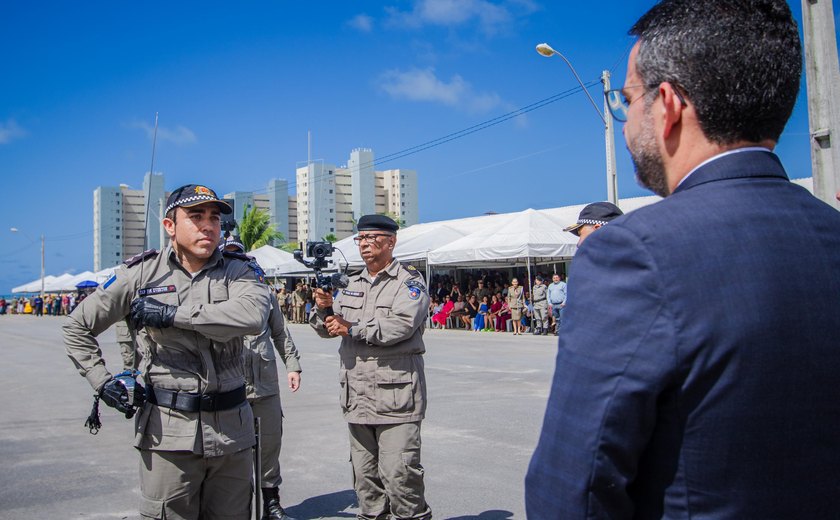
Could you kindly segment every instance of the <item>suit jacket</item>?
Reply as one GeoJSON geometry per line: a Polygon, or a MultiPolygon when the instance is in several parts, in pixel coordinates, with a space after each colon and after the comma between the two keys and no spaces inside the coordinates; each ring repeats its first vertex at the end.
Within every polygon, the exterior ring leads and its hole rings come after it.
{"type": "Polygon", "coordinates": [[[569,299],[560,333],[555,372],[541,435],[526,478],[526,505],[529,518],[576,519],[582,518],[753,519],[838,519],[840,508],[840,213],[789,181],[777,157],[768,151],[745,151],[719,157],[693,172],[667,199],[616,220],[594,233],[579,249],[571,268],[569,299]]]}

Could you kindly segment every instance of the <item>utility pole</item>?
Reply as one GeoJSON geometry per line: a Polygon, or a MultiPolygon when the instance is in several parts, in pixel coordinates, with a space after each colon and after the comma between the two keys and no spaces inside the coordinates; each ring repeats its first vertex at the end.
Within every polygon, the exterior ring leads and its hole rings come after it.
{"type": "Polygon", "coordinates": [[[815,196],[840,210],[840,202],[836,197],[840,190],[840,76],[832,0],[802,0],[802,8],[809,120],[813,183],[815,196]]]}
{"type": "MultiPolygon", "coordinates": [[[[613,118],[610,114],[607,100],[605,96],[604,98],[605,143],[607,170],[607,200],[617,206],[618,202],[617,171],[613,123],[613,118]]],[[[602,77],[603,88],[605,92],[610,90],[610,74],[609,70],[603,70],[602,77]]]]}

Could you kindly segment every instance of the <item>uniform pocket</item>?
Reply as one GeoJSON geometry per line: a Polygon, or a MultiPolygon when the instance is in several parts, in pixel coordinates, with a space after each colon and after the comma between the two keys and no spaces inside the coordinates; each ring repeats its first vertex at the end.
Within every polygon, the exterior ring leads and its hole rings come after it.
{"type": "Polygon", "coordinates": [[[348,380],[347,369],[340,369],[339,377],[340,389],[339,400],[341,408],[343,412],[347,412],[349,409],[349,384],[348,380]]]}
{"type": "Polygon", "coordinates": [[[229,299],[227,286],[220,284],[212,284],[210,287],[210,303],[218,303],[226,301],[229,299]]]}
{"type": "Polygon", "coordinates": [[[377,369],[375,376],[376,392],[376,412],[381,413],[411,413],[414,409],[413,374],[409,371],[381,367],[377,369]]]}
{"type": "Polygon", "coordinates": [[[341,313],[345,320],[355,323],[361,321],[362,315],[362,302],[360,298],[350,297],[344,296],[340,302],[341,313]]]}
{"type": "Polygon", "coordinates": [[[269,353],[264,352],[260,352],[257,358],[259,366],[255,381],[260,383],[262,385],[268,385],[276,388],[279,384],[278,369],[273,351],[269,351],[269,353]]]}
{"type": "Polygon", "coordinates": [[[163,520],[167,519],[164,507],[166,503],[162,500],[152,499],[141,495],[139,507],[139,513],[143,519],[144,518],[159,520],[163,520]]]}

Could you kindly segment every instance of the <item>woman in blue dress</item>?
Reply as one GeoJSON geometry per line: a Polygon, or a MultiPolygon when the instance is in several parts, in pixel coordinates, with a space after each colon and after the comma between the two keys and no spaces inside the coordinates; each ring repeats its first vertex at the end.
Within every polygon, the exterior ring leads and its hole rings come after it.
{"type": "Polygon", "coordinates": [[[486,316],[489,311],[489,298],[486,296],[484,296],[478,310],[478,313],[475,318],[474,323],[473,330],[477,332],[483,330],[485,327],[485,320],[486,316]]]}

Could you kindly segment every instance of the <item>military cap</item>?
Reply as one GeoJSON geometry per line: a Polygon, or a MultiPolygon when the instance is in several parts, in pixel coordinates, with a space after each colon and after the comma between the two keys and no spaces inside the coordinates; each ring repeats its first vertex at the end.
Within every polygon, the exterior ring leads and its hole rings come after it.
{"type": "Polygon", "coordinates": [[[567,227],[562,230],[578,235],[581,227],[585,225],[604,225],[618,217],[623,215],[623,212],[615,205],[609,202],[595,202],[584,207],[580,213],[576,223],[567,227]]]}
{"type": "Polygon", "coordinates": [[[371,214],[362,216],[359,220],[357,226],[357,231],[383,231],[391,233],[396,233],[400,226],[392,219],[384,215],[371,214]]]}
{"type": "Polygon", "coordinates": [[[240,236],[233,235],[224,240],[219,246],[219,249],[223,251],[227,249],[227,247],[232,246],[238,248],[238,252],[245,252],[245,248],[241,241],[240,236]]]}
{"type": "Polygon", "coordinates": [[[183,207],[188,208],[211,202],[217,203],[221,212],[225,214],[231,214],[232,210],[231,206],[223,200],[219,199],[214,191],[206,186],[190,184],[181,187],[173,191],[168,198],[164,215],[174,208],[179,207],[183,207]]]}

